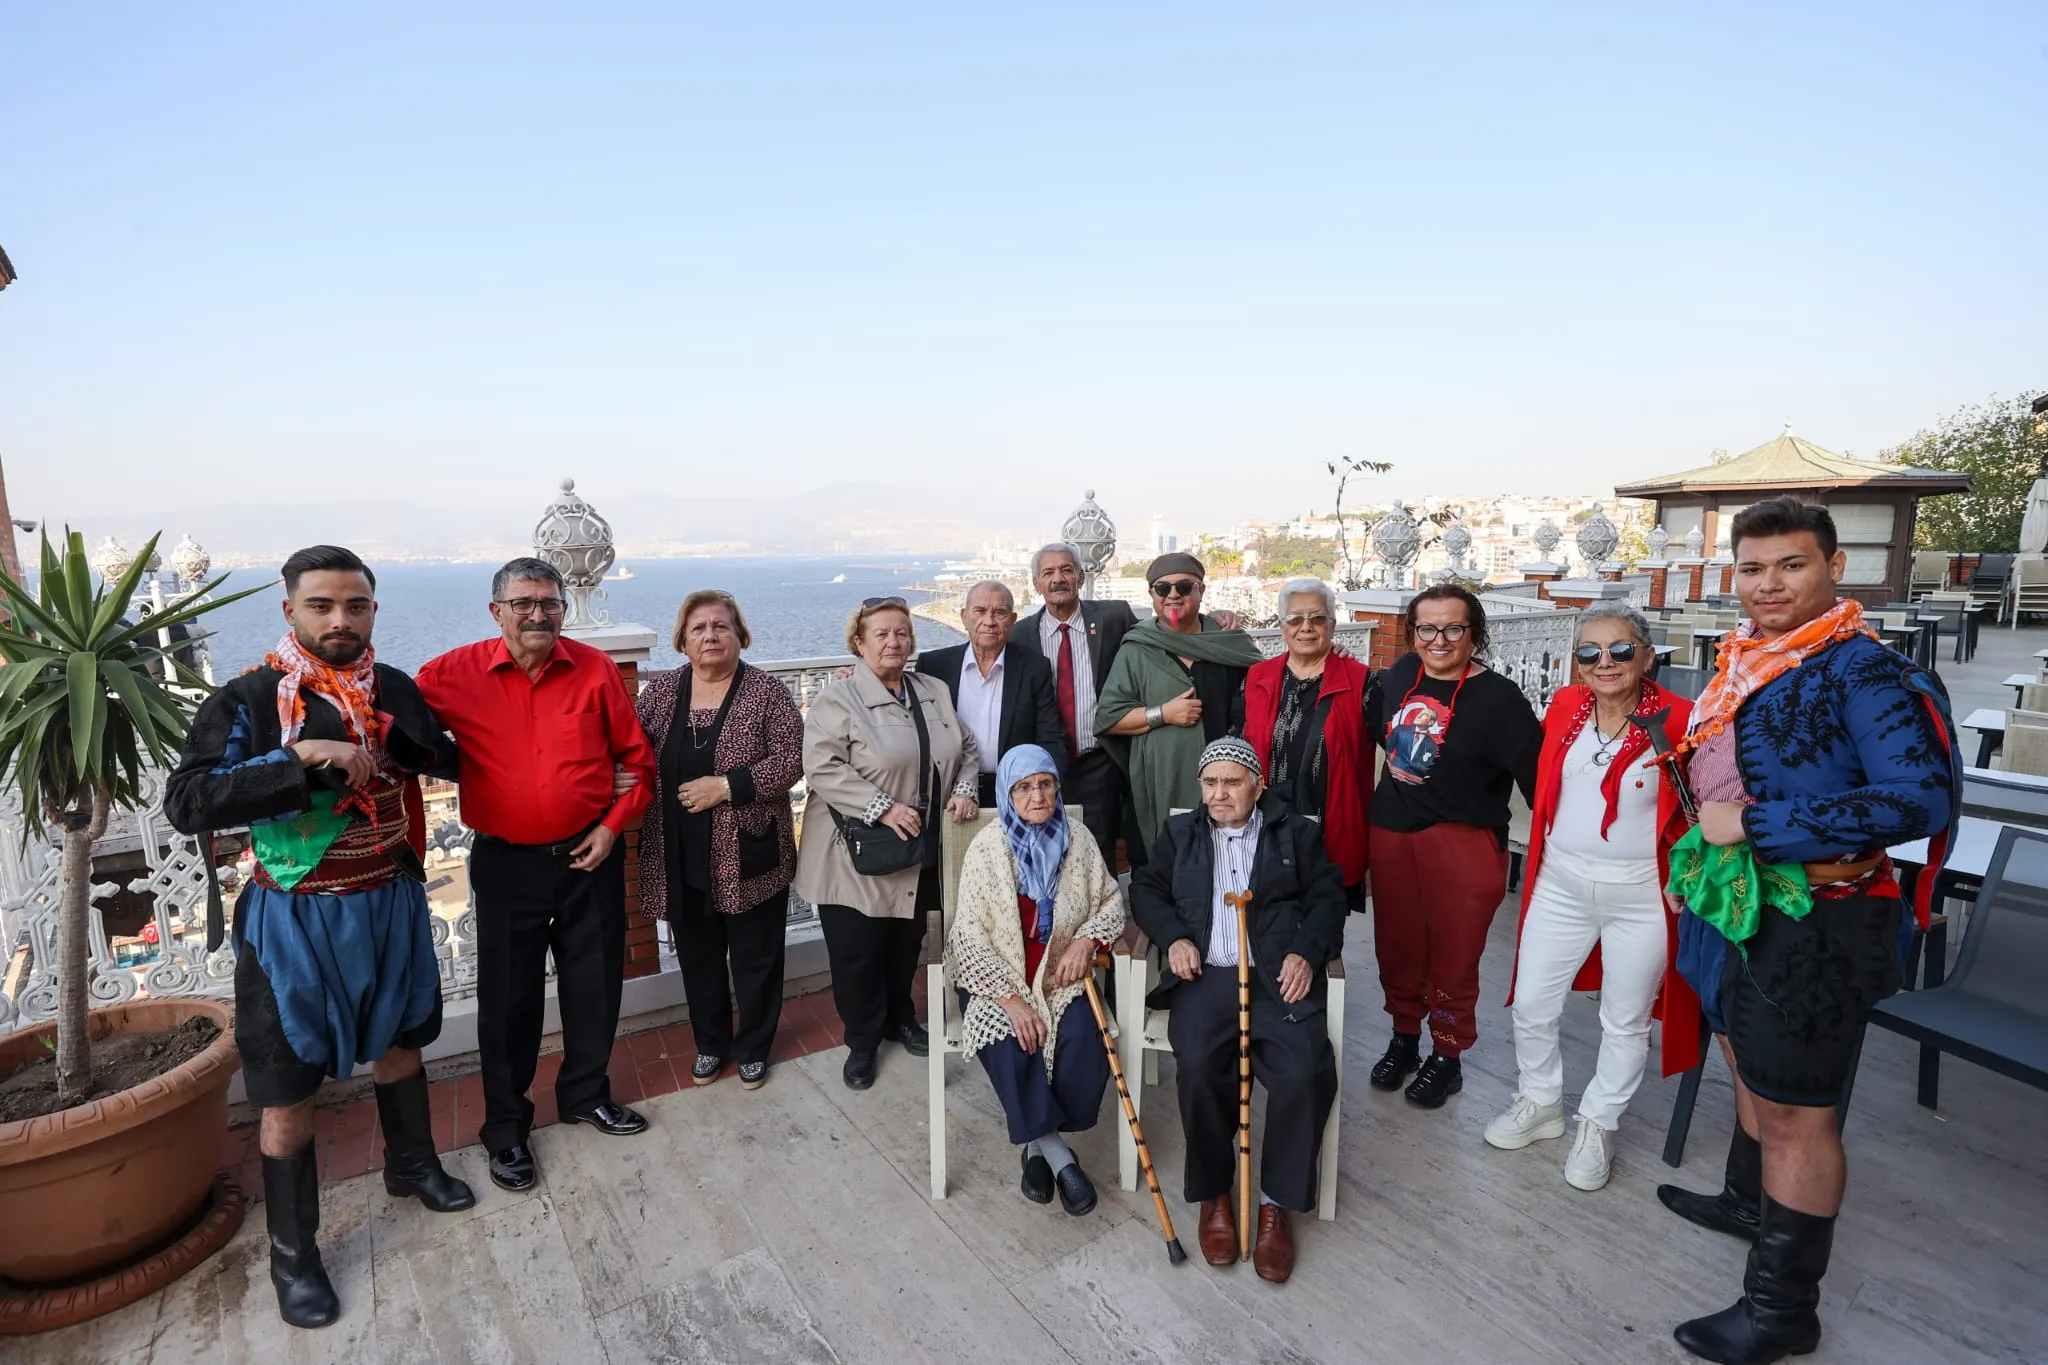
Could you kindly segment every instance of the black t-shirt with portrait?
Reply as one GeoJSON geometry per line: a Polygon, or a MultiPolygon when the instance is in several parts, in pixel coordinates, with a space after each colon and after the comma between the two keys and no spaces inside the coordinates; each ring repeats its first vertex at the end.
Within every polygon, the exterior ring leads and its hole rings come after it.
{"type": "Polygon", "coordinates": [[[1375,787],[1369,820],[1373,827],[1410,834],[1438,824],[1455,823],[1495,830],[1505,846],[1512,786],[1519,784],[1532,805],[1543,726],[1520,689],[1504,676],[1476,665],[1465,679],[1430,679],[1412,652],[1372,677],[1365,702],[1367,730],[1386,753],[1386,767],[1375,787]]]}

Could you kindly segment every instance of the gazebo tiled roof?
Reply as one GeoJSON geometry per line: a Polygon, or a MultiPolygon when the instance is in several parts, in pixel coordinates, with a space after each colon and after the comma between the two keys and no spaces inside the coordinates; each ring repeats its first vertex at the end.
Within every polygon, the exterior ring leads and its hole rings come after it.
{"type": "Polygon", "coordinates": [[[1645,498],[1684,493],[1821,488],[1849,486],[1911,490],[1924,496],[1966,491],[1972,486],[1967,473],[1881,464],[1836,454],[1795,435],[1789,425],[1778,438],[1725,461],[1615,487],[1616,496],[1645,498]]]}
{"type": "Polygon", "coordinates": [[[0,248],[0,289],[4,289],[15,277],[15,271],[4,250],[0,248]]]}

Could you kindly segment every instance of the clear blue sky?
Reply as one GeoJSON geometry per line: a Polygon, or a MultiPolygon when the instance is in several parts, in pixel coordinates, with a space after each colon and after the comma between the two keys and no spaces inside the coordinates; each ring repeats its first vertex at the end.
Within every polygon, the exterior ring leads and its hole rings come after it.
{"type": "Polygon", "coordinates": [[[1339,452],[1394,460],[1393,491],[1594,488],[1762,442],[1790,415],[1809,438],[1869,455],[1963,403],[2048,381],[2048,13],[2037,3],[1472,5],[265,4],[14,5],[0,50],[0,239],[23,275],[0,299],[0,447],[19,514],[91,516],[283,496],[536,502],[564,471],[620,515],[622,489],[745,495],[856,480],[960,480],[975,516],[994,526],[1014,499],[990,480],[1039,481],[1062,508],[1089,484],[1134,527],[1152,510],[1200,518],[1327,506],[1322,461],[1339,452]]]}

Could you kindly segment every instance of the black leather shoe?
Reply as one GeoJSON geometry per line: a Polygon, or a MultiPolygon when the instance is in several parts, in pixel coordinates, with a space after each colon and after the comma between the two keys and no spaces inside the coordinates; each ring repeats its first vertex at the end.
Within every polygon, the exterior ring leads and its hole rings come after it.
{"type": "Polygon", "coordinates": [[[319,1328],[333,1323],[339,1317],[340,1303],[325,1271],[317,1244],[319,1214],[316,1155],[311,1142],[299,1154],[288,1158],[262,1157],[270,1251],[270,1273],[282,1320],[295,1328],[319,1328]]]}
{"type": "Polygon", "coordinates": [[[691,1078],[694,1085],[702,1086],[711,1084],[718,1078],[723,1068],[724,1062],[722,1057],[709,1054],[700,1054],[693,1063],[691,1070],[691,1078]]]}
{"type": "Polygon", "coordinates": [[[843,1081],[848,1088],[858,1091],[865,1091],[874,1085],[877,1071],[875,1052],[851,1051],[844,1065],[842,1073],[843,1081]]]}
{"type": "Polygon", "coordinates": [[[1054,1178],[1061,1203],[1066,1213],[1073,1216],[1082,1216],[1096,1208],[1097,1198],[1095,1189],[1077,1161],[1062,1168],[1054,1178]]]}
{"type": "Polygon", "coordinates": [[[929,1036],[927,1030],[915,1021],[910,1021],[899,1026],[890,1036],[900,1043],[912,1056],[925,1057],[929,1055],[929,1036]]]}
{"type": "Polygon", "coordinates": [[[649,1125],[644,1116],[624,1106],[606,1100],[587,1112],[561,1115],[562,1123],[588,1124],[604,1134],[614,1136],[629,1136],[644,1132],[649,1125]]]}
{"type": "Polygon", "coordinates": [[[475,1206],[475,1194],[465,1182],[449,1174],[442,1165],[435,1150],[426,1077],[421,1073],[399,1082],[374,1086],[385,1146],[384,1185],[393,1197],[417,1197],[430,1212],[459,1212],[475,1206]]]}
{"type": "Polygon", "coordinates": [[[1699,1227],[1733,1236],[1753,1243],[1757,1239],[1761,1196],[1760,1148],[1757,1141],[1736,1126],[1725,1166],[1724,1187],[1718,1194],[1704,1194],[1667,1183],[1656,1187],[1657,1198],[1671,1211],[1699,1227]]]}
{"type": "Polygon", "coordinates": [[[517,1192],[532,1188],[537,1181],[537,1169],[533,1153],[525,1143],[521,1142],[506,1148],[492,1151],[490,1155],[489,1172],[492,1181],[502,1189],[517,1192]]]}
{"type": "Polygon", "coordinates": [[[1768,1365],[1789,1355],[1810,1354],[1818,1345],[1822,1331],[1817,1312],[1821,1283],[1829,1263],[1835,1219],[1801,1213],[1764,1199],[1760,1208],[1758,1239],[1748,1256],[1742,1299],[1721,1312],[1678,1325],[1673,1335],[1691,1354],[1726,1365],[1768,1365]]]}
{"type": "Polygon", "coordinates": [[[1417,1106],[1432,1109],[1441,1107],[1449,1096],[1456,1094],[1462,1089],[1462,1070],[1460,1060],[1433,1052],[1422,1064],[1416,1077],[1405,1092],[1406,1099],[1417,1106]]]}
{"type": "Polygon", "coordinates": [[[1041,1156],[1033,1155],[1027,1148],[1021,1152],[1022,1162],[1021,1191],[1028,1200],[1041,1205],[1050,1203],[1054,1196],[1054,1182],[1049,1163],[1041,1156]]]}
{"type": "Polygon", "coordinates": [[[1420,1036],[1395,1033],[1384,1054],[1371,1070],[1370,1082],[1375,1088],[1387,1091],[1398,1090],[1408,1076],[1418,1068],[1420,1036]]]}

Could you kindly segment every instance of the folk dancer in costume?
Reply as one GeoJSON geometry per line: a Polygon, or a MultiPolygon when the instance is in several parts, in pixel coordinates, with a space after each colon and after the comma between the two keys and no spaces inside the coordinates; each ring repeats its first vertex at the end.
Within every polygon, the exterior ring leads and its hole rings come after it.
{"type": "Polygon", "coordinates": [[[1260,759],[1245,740],[1227,736],[1208,745],[1199,761],[1202,807],[1168,819],[1147,863],[1132,876],[1132,912],[1150,939],[1167,951],[1167,973],[1154,999],[1171,1011],[1169,1025],[1186,1146],[1184,1196],[1201,1207],[1200,1238],[1205,1260],[1220,1267],[1238,1258],[1238,1231],[1231,1201],[1239,1100],[1237,964],[1241,953],[1250,953],[1250,1052],[1252,1075],[1267,1089],[1267,1123],[1259,1177],[1260,1203],[1254,1260],[1259,1277],[1280,1284],[1288,1279],[1296,1257],[1286,1211],[1315,1207],[1321,1139],[1337,1090],[1337,1073],[1326,1027],[1327,963],[1341,943],[1346,909],[1341,873],[1325,852],[1322,828],[1263,796],[1260,759]],[[1249,891],[1249,943],[1240,943],[1236,910],[1225,899],[1249,891]]]}
{"type": "Polygon", "coordinates": [[[188,835],[247,824],[257,865],[234,910],[236,1033],[249,1101],[261,1109],[260,1141],[273,1281],[283,1321],[298,1327],[324,1327],[339,1316],[339,1302],[321,1261],[312,1100],[323,1081],[371,1063],[386,1152],[385,1188],[439,1213],[467,1209],[476,1202],[468,1185],[444,1172],[436,1153],[420,1050],[441,1031],[441,993],[422,869],[425,830],[416,777],[433,762],[440,728],[405,673],[373,661],[374,575],[354,554],[337,546],[315,546],[295,553],[283,566],[289,630],[261,666],[225,684],[200,707],[165,794],[172,824],[188,835]]]}
{"type": "MultiPolygon", "coordinates": [[[[1912,934],[1886,847],[1934,836],[1933,865],[1941,862],[1962,771],[1946,702],[1936,680],[1878,641],[1855,602],[1835,600],[1845,563],[1827,510],[1781,497],[1752,505],[1733,521],[1737,589],[1750,621],[1726,643],[1684,743],[1700,824],[1670,851],[1671,889],[1687,906],[1679,927],[1679,968],[1699,994],[1734,1072],[1740,1132],[1760,1144],[1757,1226],[1740,1299],[1729,1309],[1679,1325],[1675,1338],[1695,1355],[1720,1362],[1756,1365],[1813,1350],[1822,1332],[1816,1310],[1847,1174],[1834,1112],[1873,1006],[1901,986],[1902,945],[1912,934]]],[[[1924,894],[1915,915],[1926,923],[1924,894]]]]}

